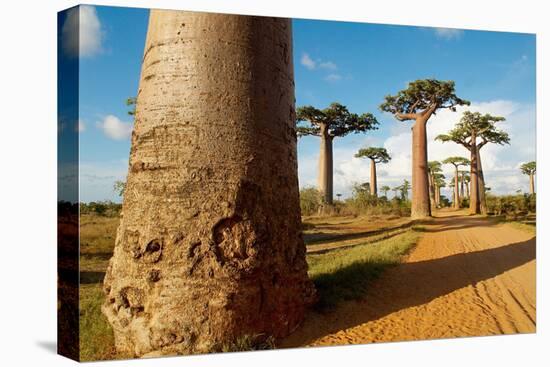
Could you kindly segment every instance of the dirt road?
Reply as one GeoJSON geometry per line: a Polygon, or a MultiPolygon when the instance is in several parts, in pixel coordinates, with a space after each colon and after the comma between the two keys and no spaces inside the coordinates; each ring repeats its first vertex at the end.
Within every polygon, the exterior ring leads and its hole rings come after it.
{"type": "Polygon", "coordinates": [[[343,303],[332,312],[324,314],[311,312],[302,326],[282,343],[283,347],[314,345],[338,345],[469,336],[535,332],[536,325],[535,270],[535,236],[507,224],[499,224],[483,218],[462,216],[452,212],[442,213],[431,223],[425,226],[425,232],[419,242],[404,263],[388,270],[374,282],[363,300],[343,303]]]}

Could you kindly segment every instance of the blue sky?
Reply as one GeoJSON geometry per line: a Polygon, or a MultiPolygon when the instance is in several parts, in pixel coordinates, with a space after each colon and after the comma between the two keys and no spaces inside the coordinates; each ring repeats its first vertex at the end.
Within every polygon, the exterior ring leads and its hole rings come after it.
{"type": "MultiPolygon", "coordinates": [[[[358,148],[369,145],[386,146],[393,158],[389,164],[379,167],[379,185],[395,186],[405,178],[410,179],[410,123],[396,121],[392,116],[379,112],[378,106],[386,95],[404,88],[409,81],[425,78],[435,78],[455,81],[458,95],[473,102],[470,109],[504,116],[508,119],[501,126],[511,134],[512,144],[508,147],[486,147],[482,154],[488,185],[498,193],[511,193],[519,189],[527,191],[528,180],[518,172],[518,164],[535,159],[535,36],[526,34],[445,29],[325,21],[293,20],[295,80],[297,105],[312,105],[322,109],[335,100],[347,106],[353,113],[372,112],[380,122],[379,130],[334,140],[334,170],[335,192],[349,195],[352,183],[368,181],[368,163],[352,157],[358,148]]],[[[126,176],[132,124],[124,101],[137,92],[148,18],[148,10],[110,7],[89,7],[81,14],[80,77],[80,123],[81,200],[119,200],[112,189],[113,182],[126,176]]],[[[433,142],[433,137],[450,129],[460,117],[461,111],[454,113],[443,111],[429,122],[429,159],[442,159],[450,155],[468,155],[462,147],[433,142]]],[[[315,185],[319,142],[314,136],[299,140],[299,177],[301,186],[315,185]]],[[[451,167],[446,167],[446,172],[451,173],[451,167]]]]}

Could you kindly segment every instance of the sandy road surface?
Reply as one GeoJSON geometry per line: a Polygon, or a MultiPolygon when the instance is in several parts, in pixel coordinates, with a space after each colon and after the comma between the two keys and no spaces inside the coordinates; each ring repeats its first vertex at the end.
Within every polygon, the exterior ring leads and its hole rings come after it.
{"type": "Polygon", "coordinates": [[[535,236],[507,224],[497,224],[487,219],[463,216],[449,212],[443,213],[430,224],[425,226],[426,230],[418,244],[403,264],[387,270],[372,286],[363,301],[343,303],[332,312],[325,314],[311,312],[302,326],[282,343],[282,347],[313,345],[336,345],[468,336],[534,332],[536,327],[535,268],[535,236]]]}

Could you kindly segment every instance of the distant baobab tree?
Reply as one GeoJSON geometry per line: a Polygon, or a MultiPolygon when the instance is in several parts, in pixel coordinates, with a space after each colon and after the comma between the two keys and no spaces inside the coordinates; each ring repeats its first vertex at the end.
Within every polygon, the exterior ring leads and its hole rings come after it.
{"type": "Polygon", "coordinates": [[[469,197],[469,189],[468,184],[470,180],[469,171],[467,170],[459,170],[460,180],[460,200],[462,200],[465,198],[469,197]],[[465,192],[466,189],[466,194],[465,192]]]}
{"type": "Polygon", "coordinates": [[[441,187],[445,187],[445,175],[441,173],[435,173],[434,176],[433,181],[434,179],[435,197],[436,207],[439,208],[441,207],[441,187]]]}
{"type": "Polygon", "coordinates": [[[391,189],[389,186],[385,185],[380,188],[380,189],[384,194],[384,195],[387,199],[387,193],[392,190],[391,189]]]}
{"type": "Polygon", "coordinates": [[[390,162],[391,158],[386,149],[381,147],[369,147],[360,149],[355,155],[356,158],[366,158],[370,159],[370,194],[376,197],[377,195],[377,176],[376,165],[380,163],[385,163],[390,162]]]}
{"type": "Polygon", "coordinates": [[[442,172],[442,166],[441,162],[437,161],[429,161],[428,164],[429,191],[430,196],[430,200],[431,206],[437,208],[439,204],[439,196],[436,194],[435,175],[442,172]]]}
{"type": "Polygon", "coordinates": [[[412,135],[412,193],[411,218],[423,218],[431,216],[429,192],[427,139],[426,126],[429,119],[440,109],[449,109],[456,112],[456,106],[469,105],[470,102],[459,98],[455,93],[455,81],[444,81],[433,79],[426,79],[410,82],[407,89],[401,90],[395,95],[388,95],[380,106],[381,111],[392,113],[399,121],[413,120],[412,135]]]}
{"type": "Polygon", "coordinates": [[[535,193],[535,182],[534,177],[536,173],[536,161],[533,161],[522,164],[520,168],[522,173],[529,176],[529,192],[531,195],[535,193]]]}
{"type": "Polygon", "coordinates": [[[465,166],[469,165],[470,161],[463,157],[453,156],[449,157],[441,162],[445,164],[450,164],[454,166],[454,177],[453,184],[454,182],[453,197],[453,207],[458,210],[460,207],[459,183],[459,166],[465,166]]]}
{"type": "Polygon", "coordinates": [[[341,193],[337,193],[336,195],[338,199],[339,201],[342,196],[342,194],[341,193]]]}
{"type": "Polygon", "coordinates": [[[333,197],[333,140],[337,137],[342,137],[352,133],[359,133],[377,129],[378,121],[371,113],[364,113],[360,115],[349,112],[347,108],[339,103],[334,102],[327,108],[321,110],[311,106],[303,106],[298,108],[296,112],[297,125],[296,129],[299,137],[309,135],[318,136],[321,140],[319,160],[318,188],[321,193],[324,204],[332,205],[333,197]],[[307,124],[300,124],[305,121],[307,124]]]}
{"type": "Polygon", "coordinates": [[[489,114],[482,115],[478,112],[465,111],[461,119],[452,130],[445,134],[438,135],[435,139],[444,142],[451,141],[461,145],[470,151],[470,214],[487,214],[485,198],[485,185],[481,160],[480,151],[482,147],[489,143],[493,143],[501,145],[510,143],[509,135],[505,132],[497,129],[495,124],[500,121],[505,121],[504,117],[493,116],[489,114]]]}

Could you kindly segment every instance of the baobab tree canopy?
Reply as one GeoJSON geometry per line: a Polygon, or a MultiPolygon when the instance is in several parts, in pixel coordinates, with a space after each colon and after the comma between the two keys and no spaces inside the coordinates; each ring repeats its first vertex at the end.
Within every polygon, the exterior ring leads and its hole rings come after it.
{"type": "Polygon", "coordinates": [[[527,175],[531,175],[536,173],[536,162],[534,161],[530,161],[532,162],[529,162],[522,164],[520,168],[522,173],[527,175]]]}
{"type": "MultiPolygon", "coordinates": [[[[470,149],[472,143],[471,139],[473,134],[482,141],[478,144],[479,149],[487,143],[505,144],[509,144],[509,134],[496,128],[495,123],[500,121],[504,121],[505,117],[494,116],[487,114],[483,115],[478,112],[465,111],[461,119],[452,130],[445,134],[438,135],[435,139],[444,142],[451,141],[464,146],[468,149],[470,149]]],[[[472,142],[475,144],[478,142],[472,142]]]]}
{"type": "Polygon", "coordinates": [[[321,127],[326,126],[328,137],[342,137],[350,133],[355,133],[364,132],[377,129],[378,121],[371,113],[364,113],[360,115],[349,112],[346,106],[341,105],[340,103],[334,102],[329,107],[322,110],[316,108],[312,106],[304,106],[297,108],[296,117],[298,122],[308,121],[310,126],[306,126],[298,124],[297,129],[298,136],[312,135],[317,136],[321,136],[321,127]]]}
{"type": "Polygon", "coordinates": [[[455,85],[454,81],[442,81],[434,79],[425,79],[423,80],[418,80],[409,83],[408,88],[400,91],[395,95],[387,95],[384,102],[380,105],[380,109],[385,112],[390,112],[398,119],[402,121],[415,119],[426,113],[434,114],[437,109],[450,109],[455,112],[457,105],[470,105],[469,101],[459,98],[455,93],[455,85]]]}
{"type": "Polygon", "coordinates": [[[363,157],[367,158],[372,159],[377,163],[387,163],[392,159],[385,148],[377,147],[369,147],[367,148],[363,148],[358,151],[355,155],[356,158],[363,158],[363,157]]]}
{"type": "Polygon", "coordinates": [[[451,156],[453,157],[449,157],[442,161],[442,163],[447,164],[451,164],[456,167],[463,166],[471,164],[470,163],[469,159],[463,157],[455,156],[451,156]]]}

